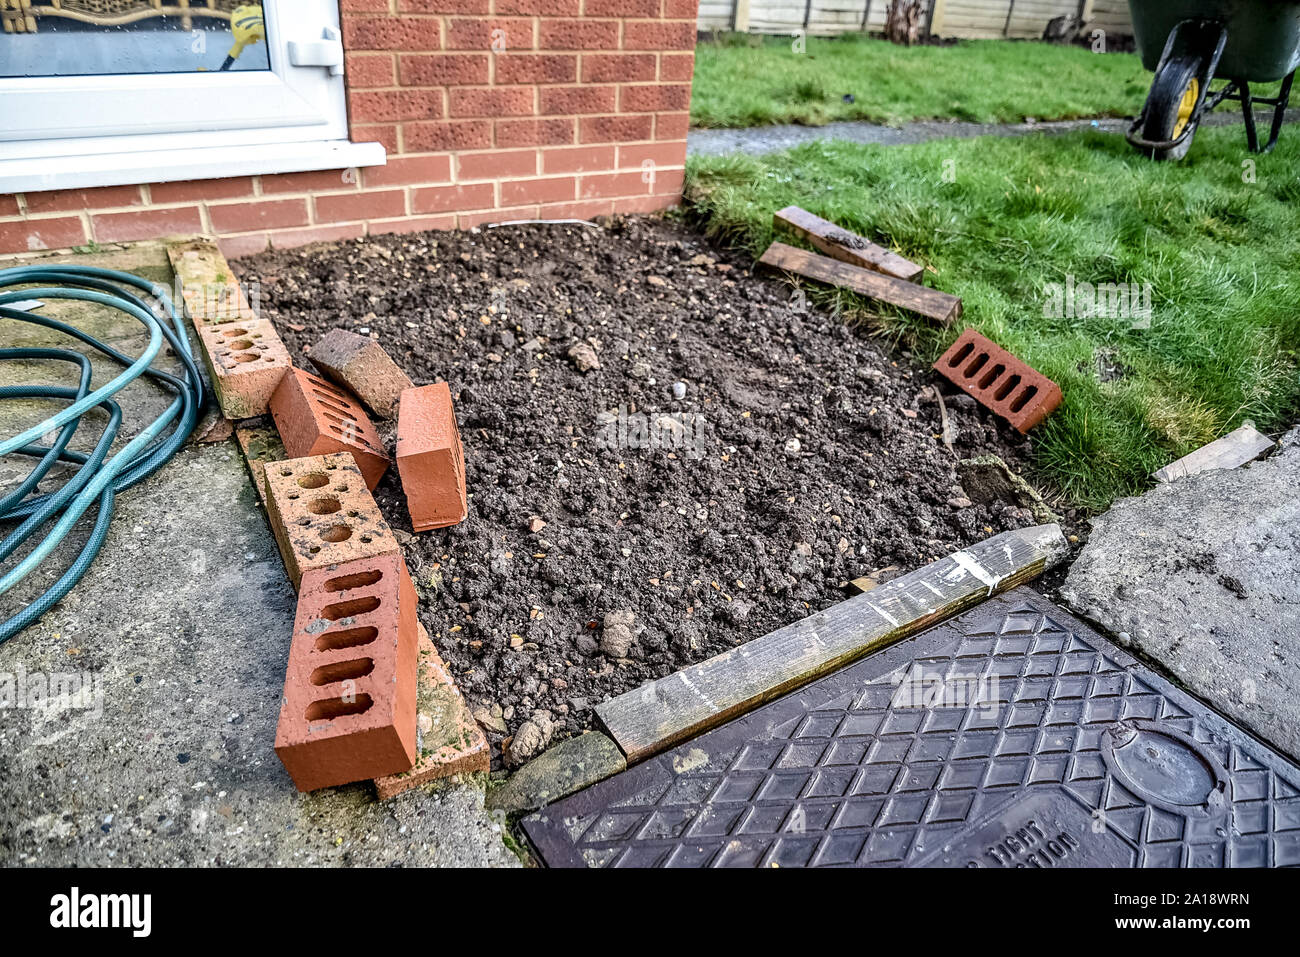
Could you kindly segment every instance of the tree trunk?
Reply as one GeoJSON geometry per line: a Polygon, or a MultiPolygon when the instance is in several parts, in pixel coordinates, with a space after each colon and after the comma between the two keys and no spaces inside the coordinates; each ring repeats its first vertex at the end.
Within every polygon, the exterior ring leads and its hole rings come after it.
{"type": "Polygon", "coordinates": [[[923,6],[922,0],[890,0],[887,12],[885,27],[885,36],[892,42],[898,44],[913,45],[919,40],[920,34],[919,24],[923,6]]]}

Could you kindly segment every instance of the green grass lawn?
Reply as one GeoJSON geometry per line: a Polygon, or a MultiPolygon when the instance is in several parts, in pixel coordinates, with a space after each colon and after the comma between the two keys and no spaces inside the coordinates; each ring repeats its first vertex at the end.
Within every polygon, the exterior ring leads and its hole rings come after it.
{"type": "Polygon", "coordinates": [[[1253,418],[1260,429],[1278,431],[1294,419],[1300,399],[1300,130],[1287,128],[1274,154],[1256,158],[1256,183],[1243,182],[1244,134],[1235,126],[1202,130],[1182,164],[1157,164],[1134,153],[1119,136],[1087,132],[1066,135],[936,141],[916,146],[884,147],[825,142],[771,155],[697,158],[689,164],[687,192],[709,231],[758,255],[773,238],[772,212],[793,202],[931,267],[926,282],[964,298],[964,320],[948,330],[823,286],[816,298],[911,345],[925,362],[933,361],[967,324],[974,326],[1062,385],[1065,401],[1033,434],[1037,476],[1079,504],[1097,509],[1148,486],[1150,471],[1253,418]],[[1130,318],[1045,316],[1052,283],[1065,284],[1069,275],[1077,282],[1152,284],[1150,328],[1130,318]]]}
{"type": "Polygon", "coordinates": [[[903,47],[858,34],[832,39],[806,38],[806,53],[793,52],[791,38],[732,35],[698,45],[691,111],[692,123],[698,127],[743,127],[783,123],[818,125],[835,120],[865,120],[893,123],[916,119],[954,119],[981,122],[1019,122],[1030,116],[1041,120],[1112,115],[1136,115],[1151,81],[1134,54],[1096,54],[1086,49],[1032,42],[968,41],[952,46],[903,47]],[[853,94],[854,103],[843,102],[844,94],[853,94]]]}

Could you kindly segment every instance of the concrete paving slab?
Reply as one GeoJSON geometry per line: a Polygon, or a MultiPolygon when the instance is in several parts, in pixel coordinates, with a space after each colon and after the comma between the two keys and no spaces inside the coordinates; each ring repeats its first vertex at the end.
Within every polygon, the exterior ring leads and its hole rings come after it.
{"type": "MultiPolygon", "coordinates": [[[[733,153],[764,154],[816,141],[833,140],[890,146],[915,144],[938,139],[962,139],[983,136],[1012,137],[1031,135],[1055,135],[1090,129],[1112,134],[1121,134],[1128,128],[1129,120],[1104,118],[1023,123],[991,124],[961,121],[916,121],[890,126],[863,121],[837,121],[822,126],[776,125],[737,129],[692,129],[688,135],[688,155],[705,156],[733,153]]],[[[1243,120],[1239,111],[1210,113],[1201,122],[1202,127],[1241,124],[1243,120]]],[[[1287,123],[1300,119],[1300,109],[1290,109],[1286,111],[1287,123]]],[[[1262,113],[1257,113],[1257,122],[1268,123],[1262,113]]]]}
{"type": "MultiPolygon", "coordinates": [[[[154,478],[121,497],[112,531],[99,559],[73,593],[37,624],[0,647],[0,696],[7,678],[22,707],[0,707],[0,865],[287,865],[304,864],[511,865],[518,862],[501,841],[500,827],[483,811],[482,791],[464,783],[413,791],[380,805],[369,783],[300,796],[272,751],[295,599],[236,445],[229,441],[211,446],[190,446],[154,478]],[[47,689],[62,676],[64,691],[88,691],[49,701],[47,689]]],[[[0,598],[12,610],[11,594],[0,598]]]]}
{"type": "Polygon", "coordinates": [[[1236,469],[1205,472],[1162,485],[1139,497],[1122,500],[1096,520],[1088,543],[1071,569],[1060,594],[1071,608],[1101,625],[1126,645],[1157,661],[1188,689],[1293,757],[1300,758],[1300,428],[1283,437],[1278,452],[1264,461],[1236,469]]]}

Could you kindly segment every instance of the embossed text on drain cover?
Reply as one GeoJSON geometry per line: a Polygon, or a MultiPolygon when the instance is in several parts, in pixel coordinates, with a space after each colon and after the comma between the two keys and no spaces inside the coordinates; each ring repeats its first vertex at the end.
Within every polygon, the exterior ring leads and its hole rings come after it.
{"type": "Polygon", "coordinates": [[[1047,600],[1024,587],[872,656],[539,812],[523,822],[526,834],[550,866],[900,866],[1023,867],[1100,866],[1279,866],[1300,864],[1300,769],[1179,690],[1047,600]]]}

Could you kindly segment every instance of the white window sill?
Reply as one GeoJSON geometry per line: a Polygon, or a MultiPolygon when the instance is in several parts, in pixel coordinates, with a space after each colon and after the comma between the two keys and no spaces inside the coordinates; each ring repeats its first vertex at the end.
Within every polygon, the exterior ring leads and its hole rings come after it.
{"type": "Polygon", "coordinates": [[[344,140],[164,149],[148,151],[0,160],[0,194],[115,185],[126,185],[385,165],[386,151],[380,142],[356,143],[344,140]]]}

